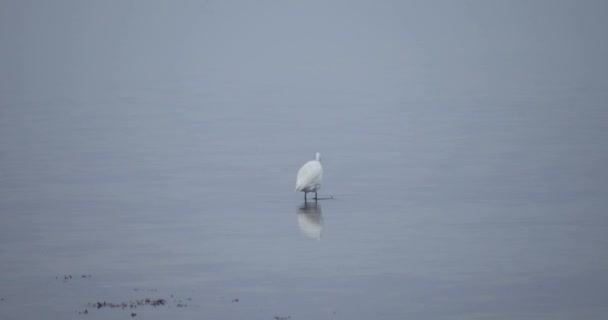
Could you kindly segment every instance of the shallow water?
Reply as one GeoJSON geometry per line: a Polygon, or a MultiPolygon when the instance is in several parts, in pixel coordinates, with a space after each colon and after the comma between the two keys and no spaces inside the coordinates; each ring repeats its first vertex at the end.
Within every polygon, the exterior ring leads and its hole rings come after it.
{"type": "MultiPolygon", "coordinates": [[[[2,88],[0,119],[0,319],[123,319],[128,318],[179,319],[407,319],[599,319],[608,312],[608,217],[605,210],[608,203],[606,78],[599,80],[582,65],[578,79],[566,78],[566,72],[531,63],[530,75],[482,73],[484,64],[446,58],[463,52],[434,50],[421,64],[397,59],[386,46],[391,42],[349,24],[318,40],[324,44],[354,28],[383,59],[361,53],[344,61],[337,49],[311,56],[308,50],[297,58],[298,45],[320,45],[311,39],[291,40],[274,55],[252,57],[236,49],[259,48],[245,31],[251,25],[244,23],[241,28],[218,31],[211,54],[226,52],[229,57],[209,63],[170,51],[143,55],[156,63],[166,53],[165,67],[145,73],[150,64],[119,60],[149,44],[145,39],[93,57],[96,40],[83,40],[72,49],[109,68],[67,59],[56,68],[73,67],[74,78],[47,81],[31,69],[19,84],[2,88]],[[304,204],[302,193],[294,193],[296,171],[319,151],[322,155],[325,176],[319,196],[332,198],[304,204]],[[96,302],[131,303],[145,298],[166,300],[165,305],[97,309],[96,302]],[[303,69],[285,60],[285,53],[293,53],[303,69]],[[229,35],[246,43],[222,42],[229,35]],[[491,78],[469,79],[481,73],[491,78]]],[[[286,22],[294,11],[282,9],[283,19],[260,22],[262,30],[249,31],[260,41],[264,31],[280,35],[279,22],[286,22]]],[[[52,70],[50,52],[30,52],[52,70]]],[[[237,7],[212,11],[220,17],[205,24],[221,25],[222,12],[240,12],[237,7]]],[[[465,42],[464,53],[495,56],[465,42]]],[[[377,32],[389,30],[402,18],[395,14],[377,32]]],[[[135,25],[125,27],[140,36],[152,33],[135,25]]],[[[360,42],[352,37],[342,44],[350,48],[360,42]]],[[[442,37],[435,46],[454,49],[442,37]]],[[[93,22],[92,33],[107,30],[93,22]]],[[[420,37],[434,39],[436,28],[420,37]]],[[[178,19],[176,29],[191,30],[178,19]]],[[[26,55],[23,61],[35,64],[37,60],[26,55]]],[[[323,37],[325,29],[309,31],[323,37]]],[[[424,26],[423,19],[408,23],[424,26]]],[[[157,17],[145,10],[143,17],[157,17]]]]}
{"type": "Polygon", "coordinates": [[[167,307],[140,307],[134,312],[147,318],[190,317],[271,319],[275,316],[351,319],[416,317],[421,318],[514,318],[594,316],[605,312],[607,227],[604,173],[600,172],[606,154],[605,136],[597,118],[606,114],[603,110],[572,111],[565,107],[536,106],[529,114],[505,107],[488,110],[469,106],[446,109],[434,118],[425,106],[384,106],[381,113],[368,106],[297,111],[278,108],[271,114],[239,115],[240,105],[229,105],[230,112],[212,112],[195,103],[179,112],[118,102],[116,108],[76,105],[37,106],[6,108],[3,117],[2,206],[2,226],[0,252],[3,302],[0,311],[4,318],[71,318],[88,309],[87,318],[126,318],[132,310],[96,309],[86,305],[100,301],[119,302],[161,297],[170,301],[167,307]],[[335,198],[303,206],[302,195],[292,192],[298,167],[321,151],[326,175],[321,195],[335,198]],[[335,117],[346,114],[348,123],[335,124],[335,117]],[[20,126],[27,120],[36,123],[25,132],[20,126]],[[314,127],[305,138],[299,132],[314,127]],[[354,124],[366,118],[365,127],[354,124]],[[176,307],[180,299],[187,307],[176,307]]]}

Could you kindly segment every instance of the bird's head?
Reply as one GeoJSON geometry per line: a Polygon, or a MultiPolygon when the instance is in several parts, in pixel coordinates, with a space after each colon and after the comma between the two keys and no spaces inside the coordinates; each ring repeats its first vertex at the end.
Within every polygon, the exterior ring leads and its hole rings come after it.
{"type": "Polygon", "coordinates": [[[319,152],[317,152],[316,155],[315,160],[320,162],[321,160],[321,156],[319,152]]]}

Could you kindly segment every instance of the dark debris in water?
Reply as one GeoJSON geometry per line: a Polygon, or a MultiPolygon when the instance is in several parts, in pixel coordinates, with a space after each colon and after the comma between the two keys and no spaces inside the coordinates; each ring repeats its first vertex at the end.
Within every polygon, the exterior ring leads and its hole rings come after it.
{"type": "MultiPolygon", "coordinates": [[[[179,308],[184,308],[189,306],[181,300],[176,299],[172,299],[172,301],[162,298],[146,298],[144,299],[136,300],[119,302],[115,302],[101,301],[88,303],[87,306],[88,308],[97,309],[107,308],[111,309],[132,310],[136,309],[140,307],[149,306],[156,307],[165,306],[170,308],[173,306],[179,308]]],[[[77,313],[81,314],[87,314],[89,313],[88,309],[85,310],[77,313]]],[[[130,312],[131,317],[136,317],[138,313],[130,312]]],[[[188,298],[187,301],[192,301],[192,298],[188,298]]]]}
{"type": "MultiPolygon", "coordinates": [[[[54,277],[59,280],[63,280],[65,282],[77,278],[78,276],[73,276],[70,274],[65,274],[67,275],[58,276],[54,277]]],[[[85,279],[89,279],[93,276],[90,274],[82,274],[81,276],[80,274],[80,278],[85,279]]]]}
{"type": "Polygon", "coordinates": [[[89,303],[88,306],[93,307],[98,309],[107,307],[108,308],[119,308],[124,309],[129,308],[133,309],[142,306],[150,305],[155,307],[158,306],[164,306],[167,302],[166,300],[161,298],[159,299],[153,299],[147,298],[144,299],[127,302],[114,303],[110,302],[102,301],[104,302],[89,303]]]}

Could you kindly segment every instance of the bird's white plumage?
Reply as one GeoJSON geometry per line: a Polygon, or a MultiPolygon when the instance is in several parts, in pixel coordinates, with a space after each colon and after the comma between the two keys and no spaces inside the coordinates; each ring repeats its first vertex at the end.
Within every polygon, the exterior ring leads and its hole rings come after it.
{"type": "Polygon", "coordinates": [[[295,190],[299,192],[316,192],[320,189],[322,180],[323,170],[322,166],[320,162],[320,153],[316,153],[316,158],[304,164],[299,170],[297,176],[296,186],[295,190]]]}

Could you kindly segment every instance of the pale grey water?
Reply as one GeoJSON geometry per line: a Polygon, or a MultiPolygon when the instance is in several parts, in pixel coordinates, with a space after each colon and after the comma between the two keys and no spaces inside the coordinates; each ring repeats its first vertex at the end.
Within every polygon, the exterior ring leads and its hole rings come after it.
{"type": "Polygon", "coordinates": [[[295,319],[603,319],[608,312],[608,178],[607,46],[601,35],[606,26],[606,6],[599,3],[540,2],[489,6],[471,1],[466,9],[448,2],[436,6],[417,3],[314,6],[266,2],[259,6],[217,4],[89,5],[67,2],[54,5],[3,3],[2,30],[3,49],[0,113],[0,319],[128,319],[133,311],[138,319],[273,319],[277,316],[295,319]],[[321,195],[335,197],[303,208],[302,194],[293,193],[297,168],[321,151],[325,173],[321,195]],[[167,298],[165,306],[121,310],[86,306],[97,301],[126,302],[147,298],[167,298]]]}

